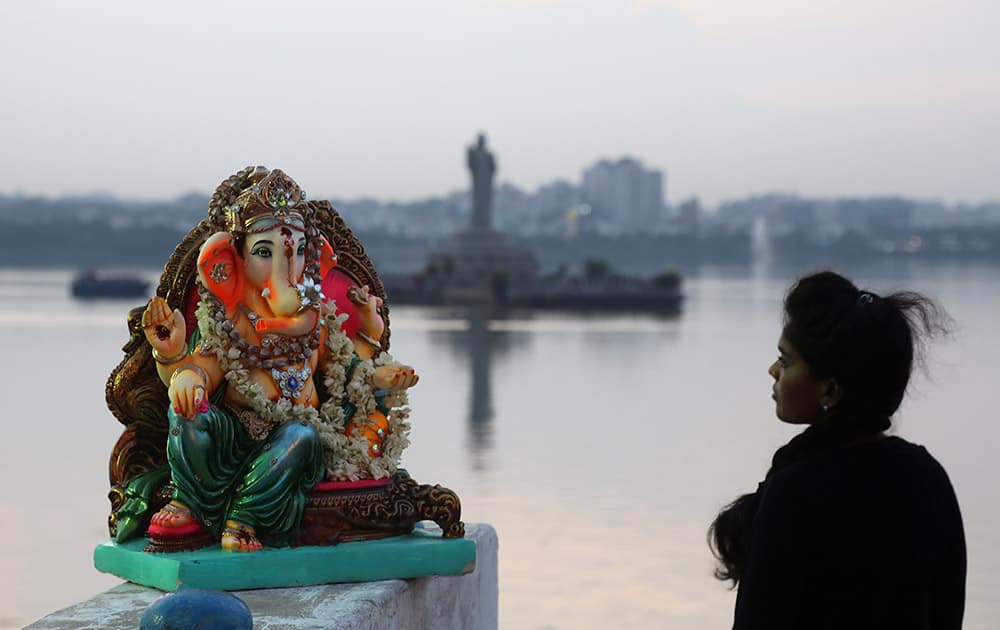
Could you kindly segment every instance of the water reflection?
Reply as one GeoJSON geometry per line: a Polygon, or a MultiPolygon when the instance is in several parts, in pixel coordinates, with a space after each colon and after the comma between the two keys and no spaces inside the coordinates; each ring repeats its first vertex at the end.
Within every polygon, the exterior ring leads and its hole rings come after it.
{"type": "MultiPolygon", "coordinates": [[[[426,325],[421,327],[446,349],[457,365],[468,366],[469,384],[465,425],[465,450],[470,458],[470,469],[476,472],[496,470],[498,462],[490,460],[495,456],[497,422],[505,419],[513,421],[512,414],[518,413],[517,406],[501,409],[494,388],[495,372],[509,375],[508,366],[516,372],[528,362],[534,361],[539,348],[566,343],[571,339],[584,340],[589,347],[606,347],[610,357],[621,357],[621,335],[634,339],[652,335],[661,340],[675,340],[681,326],[682,314],[678,311],[667,314],[619,313],[594,313],[537,312],[522,310],[509,310],[487,305],[475,305],[437,311],[423,311],[426,325]]],[[[632,347],[627,354],[633,358],[644,353],[643,348],[632,347]]],[[[559,355],[559,351],[547,350],[542,353],[551,357],[559,355]]],[[[559,375],[550,375],[559,383],[559,375]]],[[[524,400],[529,405],[538,402],[524,400]]],[[[614,364],[619,359],[609,359],[614,364]]]]}
{"type": "Polygon", "coordinates": [[[482,472],[493,468],[490,457],[494,447],[494,420],[496,416],[492,391],[494,361],[506,357],[514,347],[527,345],[530,335],[513,333],[496,324],[512,316],[509,312],[498,310],[488,305],[472,305],[455,312],[465,323],[464,330],[453,330],[443,334],[446,340],[446,345],[459,360],[468,362],[470,373],[470,385],[466,426],[466,449],[471,458],[471,470],[482,472]]]}
{"type": "Polygon", "coordinates": [[[491,334],[488,328],[488,317],[482,306],[471,310],[468,317],[469,325],[467,337],[467,347],[470,359],[471,376],[470,380],[471,386],[469,397],[469,412],[467,420],[468,434],[467,438],[468,450],[472,456],[472,466],[474,470],[480,471],[484,469],[484,459],[493,446],[493,437],[492,422],[494,417],[491,390],[491,363],[492,359],[491,334]]]}

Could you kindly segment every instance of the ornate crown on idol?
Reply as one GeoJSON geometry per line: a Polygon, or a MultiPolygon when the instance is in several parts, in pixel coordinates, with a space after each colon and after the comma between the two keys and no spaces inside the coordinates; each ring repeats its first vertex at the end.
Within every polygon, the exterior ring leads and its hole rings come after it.
{"type": "MultiPolygon", "coordinates": [[[[272,219],[298,231],[304,231],[308,209],[305,193],[296,182],[279,169],[271,171],[261,165],[255,168],[249,167],[236,175],[241,178],[242,189],[231,203],[216,207],[224,222],[226,230],[235,235],[253,233],[255,223],[264,219],[272,219]]],[[[270,223],[263,230],[273,229],[274,225],[270,223]]]]}

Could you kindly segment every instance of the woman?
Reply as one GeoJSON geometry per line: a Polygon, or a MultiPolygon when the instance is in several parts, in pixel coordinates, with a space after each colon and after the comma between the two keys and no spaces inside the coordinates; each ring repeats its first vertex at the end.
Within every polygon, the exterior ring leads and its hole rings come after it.
{"type": "Polygon", "coordinates": [[[721,511],[709,530],[710,543],[720,564],[715,575],[738,586],[734,630],[796,628],[947,630],[961,628],[964,606],[966,560],[963,530],[957,500],[944,469],[923,447],[884,433],[902,400],[922,338],[943,331],[945,318],[933,302],[915,293],[897,293],[883,297],[857,288],[849,280],[829,271],[801,278],[784,299],[785,324],[778,345],[779,357],[769,369],[778,419],[808,427],[774,454],[771,467],[756,492],[741,496],[721,511]]]}

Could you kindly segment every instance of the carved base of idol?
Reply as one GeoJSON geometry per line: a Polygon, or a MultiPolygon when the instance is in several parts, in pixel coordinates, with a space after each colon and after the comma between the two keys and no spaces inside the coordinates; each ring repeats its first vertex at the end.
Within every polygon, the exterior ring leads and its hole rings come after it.
{"type": "Polygon", "coordinates": [[[322,484],[307,495],[304,515],[298,538],[298,545],[332,545],[344,542],[385,538],[410,533],[418,521],[433,520],[443,531],[443,538],[460,538],[464,536],[464,525],[461,519],[461,506],[458,496],[452,491],[437,485],[420,485],[403,473],[386,480],[351,488],[349,484],[322,484]]]}
{"type": "MultiPolygon", "coordinates": [[[[439,485],[420,485],[401,469],[393,478],[376,481],[321,483],[305,497],[305,509],[297,538],[293,546],[330,546],[345,542],[379,539],[409,534],[418,521],[429,520],[434,522],[442,529],[444,538],[464,538],[464,524],[461,520],[461,503],[456,493],[439,485]]],[[[148,532],[149,542],[144,551],[156,553],[166,553],[196,550],[219,542],[208,529],[195,521],[182,528],[161,528],[150,524],[150,517],[167,505],[174,492],[166,466],[139,476],[124,489],[117,486],[111,492],[112,512],[109,518],[109,531],[114,540],[121,542],[143,532],[148,532]]]]}

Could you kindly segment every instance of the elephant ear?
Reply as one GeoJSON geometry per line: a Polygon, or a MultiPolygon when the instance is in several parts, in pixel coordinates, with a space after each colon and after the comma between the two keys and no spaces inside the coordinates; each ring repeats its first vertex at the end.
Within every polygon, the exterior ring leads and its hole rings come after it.
{"type": "Polygon", "coordinates": [[[337,266],[337,257],[328,239],[324,236],[321,241],[319,260],[320,269],[319,276],[321,279],[326,277],[330,270],[337,266]]]}
{"type": "Polygon", "coordinates": [[[218,232],[209,237],[201,247],[198,260],[198,272],[201,282],[230,310],[234,308],[242,297],[244,280],[242,273],[242,261],[233,243],[231,235],[227,232],[218,232]]]}

